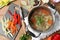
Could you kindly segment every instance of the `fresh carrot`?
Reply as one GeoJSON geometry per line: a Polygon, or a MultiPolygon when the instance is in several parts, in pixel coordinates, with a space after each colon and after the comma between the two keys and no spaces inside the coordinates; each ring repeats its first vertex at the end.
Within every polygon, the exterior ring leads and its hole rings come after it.
{"type": "Polygon", "coordinates": [[[17,30],[17,28],[15,24],[13,23],[15,22],[9,21],[8,24],[8,28],[11,32],[12,34],[16,34],[15,33],[17,30]]]}
{"type": "Polygon", "coordinates": [[[52,20],[48,20],[48,24],[50,25],[54,22],[52,20]]]}
{"type": "Polygon", "coordinates": [[[10,29],[11,21],[7,22],[8,26],[8,29],[10,29]]]}

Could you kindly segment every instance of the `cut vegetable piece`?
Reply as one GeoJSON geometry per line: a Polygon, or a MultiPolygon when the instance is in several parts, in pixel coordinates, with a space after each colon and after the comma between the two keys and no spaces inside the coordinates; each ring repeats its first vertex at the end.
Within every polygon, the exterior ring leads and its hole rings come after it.
{"type": "Polygon", "coordinates": [[[52,25],[53,21],[52,20],[48,20],[48,24],[51,25],[52,25]]]}
{"type": "Polygon", "coordinates": [[[17,28],[15,24],[11,21],[9,21],[8,24],[8,28],[11,32],[13,35],[17,32],[18,29],[17,28]]]}
{"type": "Polygon", "coordinates": [[[46,40],[51,40],[52,36],[51,36],[46,40]]]}

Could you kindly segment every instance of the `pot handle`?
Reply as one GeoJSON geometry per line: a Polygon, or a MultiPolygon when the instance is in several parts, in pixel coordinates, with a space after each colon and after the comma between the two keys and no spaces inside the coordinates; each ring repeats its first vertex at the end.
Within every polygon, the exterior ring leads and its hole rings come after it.
{"type": "Polygon", "coordinates": [[[40,36],[41,34],[40,32],[38,36],[35,35],[35,34],[28,30],[26,33],[30,33],[28,34],[36,38],[40,36]]]}
{"type": "Polygon", "coordinates": [[[28,33],[32,36],[36,38],[40,36],[41,34],[42,33],[37,34],[39,35],[37,36],[28,29],[29,25],[28,20],[28,16],[27,18],[26,16],[24,21],[26,25],[26,33],[28,33]]]}
{"type": "Polygon", "coordinates": [[[51,8],[55,9],[55,5],[54,7],[49,1],[48,4],[51,8]]]}

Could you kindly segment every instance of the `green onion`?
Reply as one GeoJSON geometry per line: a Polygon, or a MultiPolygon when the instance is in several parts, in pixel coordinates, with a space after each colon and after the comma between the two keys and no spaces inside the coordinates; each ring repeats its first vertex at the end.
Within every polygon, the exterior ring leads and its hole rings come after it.
{"type": "Polygon", "coordinates": [[[32,37],[28,34],[24,34],[24,35],[20,37],[20,40],[27,40],[32,37]]]}
{"type": "Polygon", "coordinates": [[[39,27],[44,21],[43,17],[45,16],[35,16],[36,20],[36,23],[39,27]]]}

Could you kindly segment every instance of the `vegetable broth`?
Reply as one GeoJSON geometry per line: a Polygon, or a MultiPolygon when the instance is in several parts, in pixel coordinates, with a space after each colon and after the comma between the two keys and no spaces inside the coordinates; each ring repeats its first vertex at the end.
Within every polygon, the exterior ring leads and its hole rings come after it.
{"type": "Polygon", "coordinates": [[[30,18],[30,23],[33,28],[37,30],[44,31],[48,29],[49,27],[50,29],[50,27],[53,23],[53,19],[50,11],[45,9],[46,8],[40,8],[36,10],[35,10],[30,18]]]}

